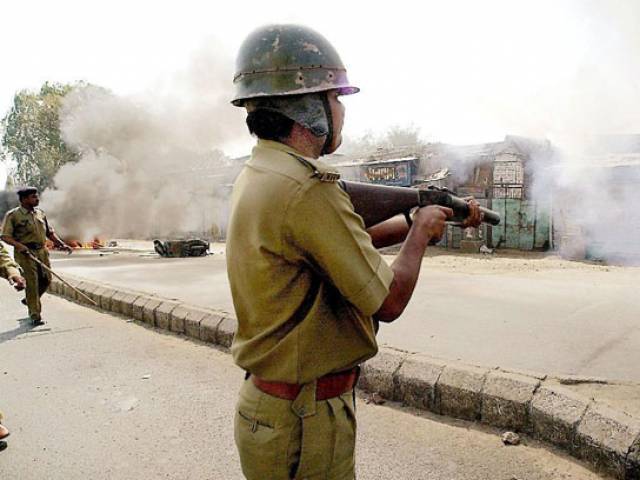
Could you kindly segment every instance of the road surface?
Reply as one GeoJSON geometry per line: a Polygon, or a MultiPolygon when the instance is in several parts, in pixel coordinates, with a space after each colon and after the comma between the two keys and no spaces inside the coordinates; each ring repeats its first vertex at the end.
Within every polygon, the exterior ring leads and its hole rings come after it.
{"type": "MultiPolygon", "coordinates": [[[[25,480],[122,479],[242,479],[232,433],[232,412],[243,372],[233,365],[229,355],[211,347],[166,334],[50,296],[44,302],[45,326],[30,329],[26,321],[17,321],[25,315],[17,295],[3,282],[0,287],[0,405],[6,416],[5,423],[11,430],[8,449],[0,453],[0,478],[25,480]]],[[[569,458],[529,440],[519,447],[503,447],[497,432],[474,424],[431,415],[416,416],[401,407],[368,405],[358,400],[359,436],[357,464],[359,479],[464,480],[510,479],[545,480],[557,479],[594,480],[600,477],[569,458]]]]}
{"type": "MultiPolygon", "coordinates": [[[[380,343],[407,350],[424,352],[437,357],[485,366],[493,366],[561,375],[595,376],[620,381],[640,382],[640,297],[637,293],[640,271],[637,267],[612,267],[567,261],[540,255],[520,258],[438,255],[424,259],[421,275],[411,302],[401,317],[391,325],[382,325],[379,335],[380,343]]],[[[75,253],[71,257],[55,254],[54,266],[61,272],[148,292],[233,313],[222,246],[218,247],[215,255],[202,258],[170,259],[132,253],[100,256],[92,251],[75,253]]]]}

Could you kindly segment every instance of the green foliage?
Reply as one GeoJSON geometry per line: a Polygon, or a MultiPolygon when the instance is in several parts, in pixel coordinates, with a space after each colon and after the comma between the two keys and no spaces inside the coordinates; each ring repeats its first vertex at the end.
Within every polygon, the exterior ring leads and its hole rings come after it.
{"type": "Polygon", "coordinates": [[[389,128],[385,135],[386,144],[391,148],[398,147],[405,147],[422,146],[424,143],[420,136],[420,129],[414,125],[402,126],[395,125],[389,128]]]}
{"type": "Polygon", "coordinates": [[[0,160],[6,163],[15,162],[12,174],[17,185],[35,185],[40,191],[53,186],[53,178],[61,166],[69,162],[78,161],[78,154],[70,149],[61,138],[59,119],[60,110],[64,96],[77,85],[51,83],[46,82],[37,93],[32,91],[23,90],[15,94],[12,108],[1,121],[3,133],[2,140],[3,149],[0,153],[0,160]]]}

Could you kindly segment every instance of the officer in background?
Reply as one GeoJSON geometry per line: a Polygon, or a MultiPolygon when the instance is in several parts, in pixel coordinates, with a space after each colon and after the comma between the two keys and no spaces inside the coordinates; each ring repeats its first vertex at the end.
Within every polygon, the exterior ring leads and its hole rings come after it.
{"type": "MultiPolygon", "coordinates": [[[[332,45],[321,35],[306,27],[291,25],[271,25],[254,30],[241,46],[236,63],[236,95],[232,103],[247,110],[247,128],[259,140],[233,187],[227,245],[228,274],[239,326],[231,348],[235,362],[247,372],[247,379],[242,386],[235,416],[235,438],[244,474],[248,479],[353,479],[355,475],[354,453],[356,428],[354,394],[360,364],[377,353],[376,333],[379,321],[390,322],[399,317],[412,295],[427,244],[442,237],[446,219],[452,215],[452,210],[434,205],[416,211],[411,228],[404,219],[395,218],[366,230],[360,216],[355,213],[349,198],[336,181],[340,176],[318,158],[335,151],[340,144],[345,110],[338,98],[360,90],[349,83],[344,65],[332,45]],[[375,248],[405,241],[393,264],[389,266],[375,248]]],[[[470,224],[479,224],[481,219],[477,203],[472,202],[470,224]]]]}
{"type": "Polygon", "coordinates": [[[14,258],[22,269],[26,284],[26,298],[22,302],[27,305],[29,314],[33,325],[40,325],[44,323],[41,317],[41,303],[40,298],[46,291],[51,281],[51,274],[44,269],[29,257],[28,252],[49,267],[49,255],[45,245],[47,237],[58,247],[69,252],[73,250],[59,238],[49,224],[43,211],[38,208],[39,202],[38,190],[34,187],[25,187],[18,191],[20,206],[13,209],[6,213],[2,227],[1,239],[14,247],[14,258]]]}
{"type": "MultiPolygon", "coordinates": [[[[18,266],[11,258],[4,245],[0,241],[0,277],[7,279],[14,287],[18,291],[24,290],[26,284],[25,280],[21,275],[18,266]]],[[[0,451],[6,449],[7,443],[1,440],[9,436],[9,430],[1,423],[3,419],[2,411],[0,413],[0,451]]]]}

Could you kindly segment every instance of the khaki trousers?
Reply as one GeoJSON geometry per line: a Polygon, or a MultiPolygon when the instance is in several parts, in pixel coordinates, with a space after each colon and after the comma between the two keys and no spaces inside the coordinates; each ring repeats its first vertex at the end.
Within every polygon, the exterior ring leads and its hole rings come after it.
{"type": "Polygon", "coordinates": [[[241,389],[235,415],[235,440],[239,452],[243,474],[249,480],[320,480],[353,480],[355,476],[355,450],[356,428],[354,397],[352,390],[338,397],[320,401],[315,400],[315,382],[305,385],[294,401],[283,400],[259,391],[250,379],[245,381],[241,389]]]}
{"type": "MultiPolygon", "coordinates": [[[[29,315],[40,315],[41,311],[41,305],[40,298],[46,291],[51,281],[51,275],[35,262],[26,255],[15,251],[14,258],[23,270],[23,275],[26,281],[26,298],[29,315]]],[[[44,248],[37,250],[32,250],[31,253],[46,265],[50,267],[48,251],[44,248]]]]}

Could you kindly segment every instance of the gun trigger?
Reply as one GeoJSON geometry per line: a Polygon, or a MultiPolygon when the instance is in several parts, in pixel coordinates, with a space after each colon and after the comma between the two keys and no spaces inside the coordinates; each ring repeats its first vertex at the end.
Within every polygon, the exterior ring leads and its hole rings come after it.
{"type": "Polygon", "coordinates": [[[412,227],[413,223],[413,221],[410,215],[410,213],[409,211],[405,211],[404,214],[406,221],[410,229],[412,227]]]}

